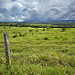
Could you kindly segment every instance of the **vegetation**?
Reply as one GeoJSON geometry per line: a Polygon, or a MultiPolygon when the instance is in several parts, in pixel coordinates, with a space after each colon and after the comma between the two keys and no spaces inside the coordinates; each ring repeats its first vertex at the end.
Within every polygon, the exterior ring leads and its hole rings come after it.
{"type": "Polygon", "coordinates": [[[62,32],[64,32],[66,29],[67,28],[62,28],[62,32]]]}
{"type": "MultiPolygon", "coordinates": [[[[22,28],[23,27],[27,27],[40,28],[47,28],[48,31],[50,28],[75,28],[75,22],[56,22],[44,23],[7,23],[9,22],[5,23],[0,22],[0,26],[10,26],[9,27],[10,30],[10,27],[18,27],[22,28]]],[[[4,28],[5,28],[6,27],[4,27],[4,28]]]]}
{"type": "MultiPolygon", "coordinates": [[[[11,23],[7,25],[10,25],[8,26],[0,26],[0,75],[75,75],[75,29],[73,28],[48,28],[50,27],[45,28],[47,26],[45,25],[44,25],[45,27],[40,27],[40,29],[37,24],[33,24],[33,25],[38,27],[20,27],[21,25],[18,27],[12,26],[17,24],[15,23],[11,23]],[[10,67],[7,71],[6,66],[6,60],[4,48],[4,39],[3,35],[5,31],[6,29],[8,32],[10,45],[11,55],[11,69],[10,67]]],[[[46,25],[48,26],[49,24],[46,25]]],[[[7,24],[6,22],[5,24],[7,24]]],[[[32,25],[31,23],[30,25],[32,25]]],[[[43,26],[43,24],[41,25],[43,26]]]]}

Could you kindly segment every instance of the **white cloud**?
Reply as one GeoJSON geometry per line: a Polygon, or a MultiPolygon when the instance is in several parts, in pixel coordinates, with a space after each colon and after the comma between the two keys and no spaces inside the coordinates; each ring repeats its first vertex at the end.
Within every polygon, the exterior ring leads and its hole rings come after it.
{"type": "Polygon", "coordinates": [[[43,21],[54,20],[58,20],[56,19],[61,20],[59,19],[63,20],[67,20],[65,19],[70,20],[75,20],[75,0],[0,0],[0,18],[1,16],[0,21],[4,20],[7,21],[17,21],[32,20],[38,20],[43,21]]]}

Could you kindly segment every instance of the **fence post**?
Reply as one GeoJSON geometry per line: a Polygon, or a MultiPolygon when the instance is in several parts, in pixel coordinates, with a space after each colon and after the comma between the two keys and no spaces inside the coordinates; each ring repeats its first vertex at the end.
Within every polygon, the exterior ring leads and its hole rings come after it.
{"type": "Polygon", "coordinates": [[[4,37],[5,49],[6,58],[7,70],[10,65],[11,67],[11,63],[10,54],[9,41],[9,37],[7,31],[7,29],[4,34],[4,37]]]}

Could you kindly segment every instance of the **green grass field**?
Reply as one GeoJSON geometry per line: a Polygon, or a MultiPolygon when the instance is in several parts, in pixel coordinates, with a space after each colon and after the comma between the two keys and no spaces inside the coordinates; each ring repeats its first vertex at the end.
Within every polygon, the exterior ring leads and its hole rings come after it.
{"type": "Polygon", "coordinates": [[[49,28],[51,29],[45,28],[39,28],[23,27],[10,27],[10,29],[7,25],[7,27],[3,28],[5,27],[0,27],[0,75],[75,75],[75,29],[73,28],[66,28],[65,30],[61,28],[49,28]],[[11,54],[11,69],[10,67],[7,71],[6,66],[5,50],[4,48],[4,39],[3,35],[5,31],[6,30],[7,30],[9,37],[10,46],[11,54]]]}

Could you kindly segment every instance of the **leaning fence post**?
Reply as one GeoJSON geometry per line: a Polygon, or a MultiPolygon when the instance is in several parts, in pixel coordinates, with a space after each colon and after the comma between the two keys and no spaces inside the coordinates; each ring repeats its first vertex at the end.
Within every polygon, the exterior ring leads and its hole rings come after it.
{"type": "Polygon", "coordinates": [[[10,65],[11,67],[11,63],[10,54],[9,41],[9,37],[7,31],[7,29],[4,34],[4,37],[5,49],[6,58],[7,70],[10,65]]]}

